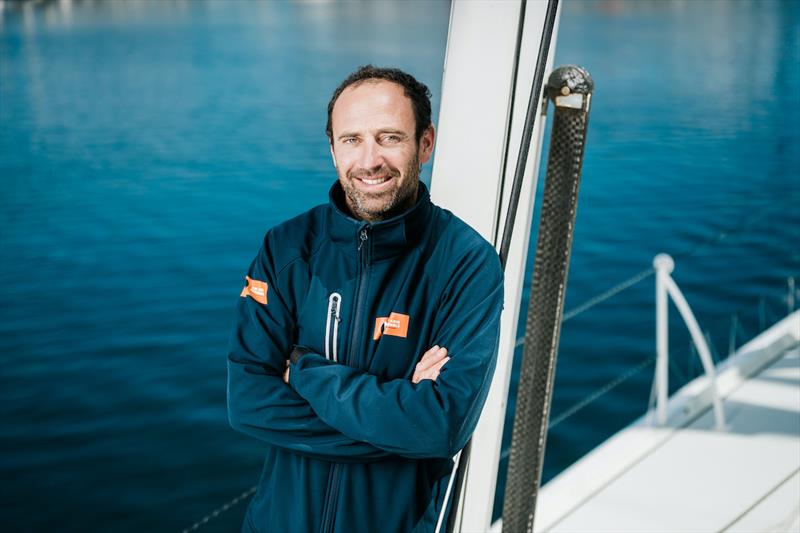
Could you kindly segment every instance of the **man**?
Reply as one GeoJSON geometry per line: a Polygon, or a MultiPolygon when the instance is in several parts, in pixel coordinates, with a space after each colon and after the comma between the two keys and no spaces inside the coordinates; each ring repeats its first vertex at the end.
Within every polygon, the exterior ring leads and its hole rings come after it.
{"type": "Polygon", "coordinates": [[[432,204],[426,186],[419,181],[420,166],[431,158],[435,136],[427,87],[400,70],[364,66],[349,76],[334,93],[329,105],[327,133],[338,180],[330,190],[329,202],[269,230],[245,278],[228,357],[228,407],[231,426],[269,444],[258,489],[249,506],[242,530],[264,532],[434,532],[448,511],[445,495],[453,467],[452,459],[473,432],[488,391],[494,367],[503,296],[501,267],[493,247],[453,214],[432,204]]]}

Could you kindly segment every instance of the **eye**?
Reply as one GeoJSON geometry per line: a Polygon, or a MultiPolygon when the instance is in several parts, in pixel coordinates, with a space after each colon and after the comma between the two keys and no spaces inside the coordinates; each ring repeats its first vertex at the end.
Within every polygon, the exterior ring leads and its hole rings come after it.
{"type": "Polygon", "coordinates": [[[402,140],[401,136],[400,136],[396,134],[389,134],[383,137],[383,141],[387,143],[396,143],[401,141],[402,140]]]}
{"type": "Polygon", "coordinates": [[[357,138],[355,137],[346,137],[341,140],[341,142],[344,144],[354,144],[357,142],[357,138]]]}

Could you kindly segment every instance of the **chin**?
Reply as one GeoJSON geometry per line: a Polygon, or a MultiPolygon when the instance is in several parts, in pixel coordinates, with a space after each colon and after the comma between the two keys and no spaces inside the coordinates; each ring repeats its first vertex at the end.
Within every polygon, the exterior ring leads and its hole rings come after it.
{"type": "Polygon", "coordinates": [[[392,206],[388,203],[384,203],[378,204],[370,202],[361,204],[362,212],[371,217],[372,218],[380,219],[385,217],[388,211],[392,210],[392,206]]]}

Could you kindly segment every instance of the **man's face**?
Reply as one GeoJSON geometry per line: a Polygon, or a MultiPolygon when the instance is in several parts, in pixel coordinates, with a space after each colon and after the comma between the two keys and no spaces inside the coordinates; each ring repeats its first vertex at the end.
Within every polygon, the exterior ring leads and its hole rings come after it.
{"type": "Polygon", "coordinates": [[[333,133],[331,149],[339,180],[344,190],[348,207],[357,218],[373,222],[389,218],[412,206],[416,200],[420,165],[429,161],[433,149],[434,133],[432,126],[426,130],[418,143],[415,137],[415,118],[411,102],[400,85],[382,80],[364,82],[347,88],[341,93],[334,106],[331,119],[333,133]]]}

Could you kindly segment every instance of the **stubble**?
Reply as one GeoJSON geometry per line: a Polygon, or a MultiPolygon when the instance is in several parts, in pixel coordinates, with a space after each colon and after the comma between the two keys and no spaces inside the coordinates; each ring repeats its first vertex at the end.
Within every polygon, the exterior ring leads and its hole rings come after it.
{"type": "Polygon", "coordinates": [[[375,175],[390,175],[394,179],[399,178],[400,173],[396,168],[384,167],[374,172],[367,172],[362,169],[349,171],[345,180],[340,179],[345,193],[347,204],[355,217],[372,222],[385,220],[403,212],[415,204],[420,174],[418,150],[404,171],[404,182],[398,187],[379,195],[374,195],[358,190],[353,184],[353,180],[363,177],[369,177],[375,175]],[[381,200],[377,205],[376,200],[381,200]]]}

